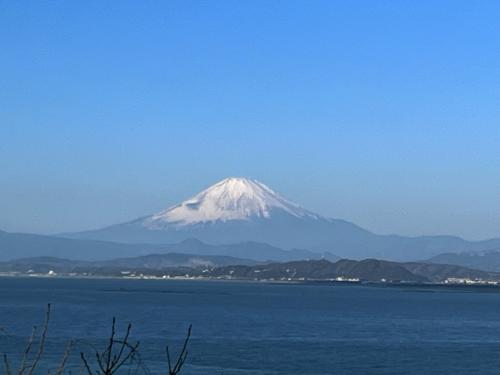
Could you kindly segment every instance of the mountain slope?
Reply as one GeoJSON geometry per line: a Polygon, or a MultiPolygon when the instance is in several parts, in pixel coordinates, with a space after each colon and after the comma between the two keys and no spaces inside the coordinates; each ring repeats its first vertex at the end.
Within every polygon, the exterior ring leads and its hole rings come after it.
{"type": "Polygon", "coordinates": [[[489,272],[456,265],[444,264],[434,264],[418,262],[402,263],[406,269],[415,274],[426,278],[432,281],[442,281],[451,278],[473,279],[492,280],[500,280],[500,273],[496,272],[489,272]]]}
{"type": "Polygon", "coordinates": [[[170,253],[229,256],[237,258],[247,258],[258,261],[284,261],[300,259],[318,259],[324,257],[331,260],[338,260],[335,255],[327,253],[320,254],[304,250],[284,250],[264,243],[248,242],[219,245],[210,245],[194,239],[188,239],[179,243],[169,244],[133,244],[108,242],[104,241],[71,239],[20,233],[9,233],[0,231],[0,261],[21,258],[47,256],[77,260],[100,260],[145,255],[153,253],[170,253]]]}
{"type": "Polygon", "coordinates": [[[257,181],[244,178],[229,178],[223,180],[182,203],[142,220],[142,225],[149,229],[161,229],[173,225],[178,227],[208,223],[233,221],[238,220],[250,220],[254,218],[270,218],[273,212],[279,211],[298,218],[308,218],[317,219],[318,215],[309,212],[280,196],[265,185],[257,181]]]}
{"type": "MultiPolygon", "coordinates": [[[[377,235],[344,220],[327,218],[306,210],[282,197],[260,182],[244,178],[228,178],[212,186],[184,202],[150,216],[92,231],[65,234],[64,237],[102,240],[132,243],[171,243],[193,238],[212,244],[223,244],[252,241],[262,242],[284,249],[300,248],[316,252],[328,252],[353,259],[372,258],[399,260],[415,260],[428,258],[443,252],[454,252],[482,250],[494,247],[500,247],[500,239],[477,242],[469,242],[457,237],[449,236],[437,236],[405,237],[393,235],[377,235]]],[[[248,258],[252,258],[251,254],[241,254],[248,258]]]]}
{"type": "Polygon", "coordinates": [[[307,261],[299,261],[283,263],[274,263],[270,264],[253,266],[235,266],[221,267],[211,271],[210,275],[218,277],[225,276],[232,278],[249,279],[285,279],[298,280],[302,279],[317,280],[322,280],[335,279],[339,277],[352,278],[356,278],[365,281],[379,282],[383,279],[391,281],[425,282],[429,280],[422,276],[414,274],[399,263],[369,259],[358,261],[344,259],[334,263],[325,260],[307,261]]]}
{"type": "Polygon", "coordinates": [[[131,270],[162,270],[172,268],[200,268],[224,266],[236,264],[249,265],[256,265],[256,261],[225,256],[207,256],[188,254],[166,253],[168,254],[152,254],[136,257],[120,258],[101,261],[86,261],[74,260],[52,257],[34,257],[17,259],[8,261],[0,262],[0,272],[17,272],[26,273],[30,272],[41,273],[45,273],[52,271],[59,273],[70,273],[74,272],[83,273],[98,272],[103,273],[107,271],[111,272],[131,270]]]}
{"type": "Polygon", "coordinates": [[[427,260],[428,263],[446,264],[455,265],[483,270],[486,271],[491,271],[500,272],[500,250],[492,250],[490,251],[472,252],[450,253],[446,253],[440,254],[427,260]]]}
{"type": "Polygon", "coordinates": [[[371,259],[358,261],[343,259],[334,263],[324,260],[298,261],[250,266],[230,266],[217,268],[208,273],[212,276],[242,279],[287,279],[296,280],[300,279],[319,280],[335,279],[339,277],[348,278],[356,278],[364,281],[379,282],[383,280],[387,281],[422,282],[442,282],[449,278],[467,278],[473,280],[491,280],[500,281],[500,273],[475,270],[458,266],[420,263],[416,262],[410,263],[401,263],[371,259]]]}
{"type": "Polygon", "coordinates": [[[103,276],[120,276],[134,274],[161,276],[165,275],[176,276],[196,276],[235,279],[260,280],[330,280],[340,278],[355,278],[362,281],[381,282],[442,282],[449,278],[464,278],[474,280],[500,280],[500,272],[488,272],[452,265],[421,263],[401,263],[370,259],[358,261],[343,259],[334,263],[324,259],[316,260],[258,264],[254,261],[225,256],[210,256],[168,253],[91,262],[47,257],[24,258],[0,263],[0,272],[15,272],[21,274],[46,274],[52,271],[58,274],[67,274],[103,276]]]}
{"type": "Polygon", "coordinates": [[[120,256],[131,256],[152,253],[158,246],[146,244],[123,244],[94,240],[77,240],[40,235],[17,233],[11,233],[0,231],[0,260],[6,260],[24,257],[43,256],[48,256],[73,259],[108,259],[120,256]]]}

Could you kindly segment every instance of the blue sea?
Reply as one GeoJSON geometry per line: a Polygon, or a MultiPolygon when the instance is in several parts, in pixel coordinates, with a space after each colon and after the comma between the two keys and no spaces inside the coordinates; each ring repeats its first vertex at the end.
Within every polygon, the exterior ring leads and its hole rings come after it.
{"type": "Polygon", "coordinates": [[[53,310],[45,352],[39,373],[47,374],[46,369],[57,366],[68,340],[76,340],[69,369],[78,374],[80,351],[91,353],[93,347],[105,349],[112,317],[117,317],[118,334],[122,334],[128,322],[133,322],[131,340],[140,340],[141,359],[137,373],[166,374],[165,345],[169,345],[174,352],[180,345],[190,323],[194,326],[186,365],[181,374],[191,375],[302,374],[500,374],[500,289],[492,288],[291,284],[245,282],[36,278],[0,278],[0,351],[6,353],[12,362],[18,361],[33,325],[43,322],[45,306],[50,302],[53,310]]]}

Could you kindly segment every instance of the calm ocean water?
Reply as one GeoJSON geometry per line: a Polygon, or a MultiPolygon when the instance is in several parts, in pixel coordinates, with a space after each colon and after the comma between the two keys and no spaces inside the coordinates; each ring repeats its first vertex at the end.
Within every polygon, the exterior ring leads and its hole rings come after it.
{"type": "Polygon", "coordinates": [[[54,279],[26,279],[0,278],[0,325],[6,332],[0,335],[0,351],[8,353],[11,358],[21,351],[33,325],[43,321],[44,305],[52,302],[53,310],[45,365],[55,365],[64,350],[64,343],[71,338],[78,340],[73,360],[77,360],[78,353],[89,349],[90,345],[104,346],[112,317],[117,316],[120,329],[130,321],[134,324],[132,338],[140,340],[144,364],[152,374],[165,374],[165,344],[177,347],[189,323],[193,324],[193,334],[188,361],[184,374],[221,374],[228,375],[261,374],[500,374],[500,293],[498,289],[297,285],[232,282],[54,279]]]}

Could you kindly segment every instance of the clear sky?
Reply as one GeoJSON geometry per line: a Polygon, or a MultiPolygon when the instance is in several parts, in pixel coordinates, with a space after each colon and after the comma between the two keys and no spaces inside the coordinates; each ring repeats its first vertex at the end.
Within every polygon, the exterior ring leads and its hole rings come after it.
{"type": "Polygon", "coordinates": [[[258,179],[310,210],[356,223],[378,233],[421,234],[454,234],[473,239],[500,236],[500,1],[318,1],[0,1],[0,230],[48,233],[88,229],[124,221],[165,208],[227,176],[246,176],[258,179]]]}

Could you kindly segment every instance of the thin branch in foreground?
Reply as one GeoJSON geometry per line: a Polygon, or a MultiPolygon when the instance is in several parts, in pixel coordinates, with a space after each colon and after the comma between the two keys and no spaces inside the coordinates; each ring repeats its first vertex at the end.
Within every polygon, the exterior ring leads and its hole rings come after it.
{"type": "Polygon", "coordinates": [[[4,353],[3,358],[5,371],[6,375],[10,375],[12,374],[10,366],[7,355],[5,354],[4,353]]]}
{"type": "Polygon", "coordinates": [[[65,368],[71,352],[74,346],[74,341],[70,341],[66,347],[63,357],[59,366],[54,375],[62,375],[65,368]]]}
{"type": "MultiPolygon", "coordinates": [[[[79,375],[115,375],[123,367],[129,370],[129,374],[133,371],[143,370],[146,375],[150,372],[142,361],[139,351],[139,341],[134,343],[130,341],[130,337],[132,325],[129,323],[122,339],[116,338],[116,319],[113,318],[110,336],[105,350],[101,352],[91,344],[92,350],[95,357],[95,362],[90,361],[84,352],[80,352],[81,365],[79,371],[79,375]]],[[[48,303],[45,318],[39,337],[37,333],[37,326],[33,327],[32,331],[22,355],[19,370],[13,370],[7,354],[3,353],[3,366],[5,375],[34,375],[39,373],[38,366],[45,352],[48,329],[51,316],[51,305],[48,303]],[[36,354],[30,359],[35,346],[37,346],[36,354]]],[[[168,345],[166,349],[168,368],[168,375],[178,375],[183,367],[188,356],[188,345],[191,337],[192,325],[190,325],[180,351],[174,362],[171,357],[168,345]]],[[[48,375],[63,375],[76,342],[71,340],[67,345],[58,367],[54,370],[48,370],[48,375]]]]}
{"type": "Polygon", "coordinates": [[[33,325],[31,334],[28,340],[28,342],[25,348],[18,373],[20,375],[24,374],[24,371],[29,367],[27,364],[28,357],[31,351],[32,346],[36,335],[37,327],[33,325]]]}
{"type": "MultiPolygon", "coordinates": [[[[83,352],[82,353],[81,351],[80,356],[85,368],[87,371],[89,375],[92,375],[93,373],[87,360],[83,352]]],[[[83,372],[83,367],[81,372],[82,374],[83,372]]]]}
{"type": "Polygon", "coordinates": [[[94,371],[91,364],[84,353],[81,351],[80,356],[85,370],[87,371],[88,375],[100,374],[105,375],[111,375],[117,372],[120,368],[128,363],[133,361],[134,358],[139,356],[138,350],[139,342],[134,343],[130,343],[129,339],[132,325],[129,322],[125,335],[123,339],[116,339],[116,319],[113,317],[110,337],[106,348],[103,352],[99,352],[96,348],[94,353],[97,364],[98,370],[94,371]]]}
{"type": "Polygon", "coordinates": [[[168,346],[166,347],[166,351],[168,367],[168,375],[175,375],[179,374],[187,358],[188,353],[187,348],[191,335],[192,325],[190,325],[185,339],[181,350],[173,367],[172,368],[172,363],[168,346]]]}
{"type": "Polygon", "coordinates": [[[35,369],[43,353],[45,346],[46,337],[48,329],[48,325],[50,320],[51,306],[49,303],[47,306],[46,315],[46,317],[42,331],[41,338],[40,336],[40,341],[37,354],[31,365],[30,370],[27,375],[33,375],[35,369]]]}

